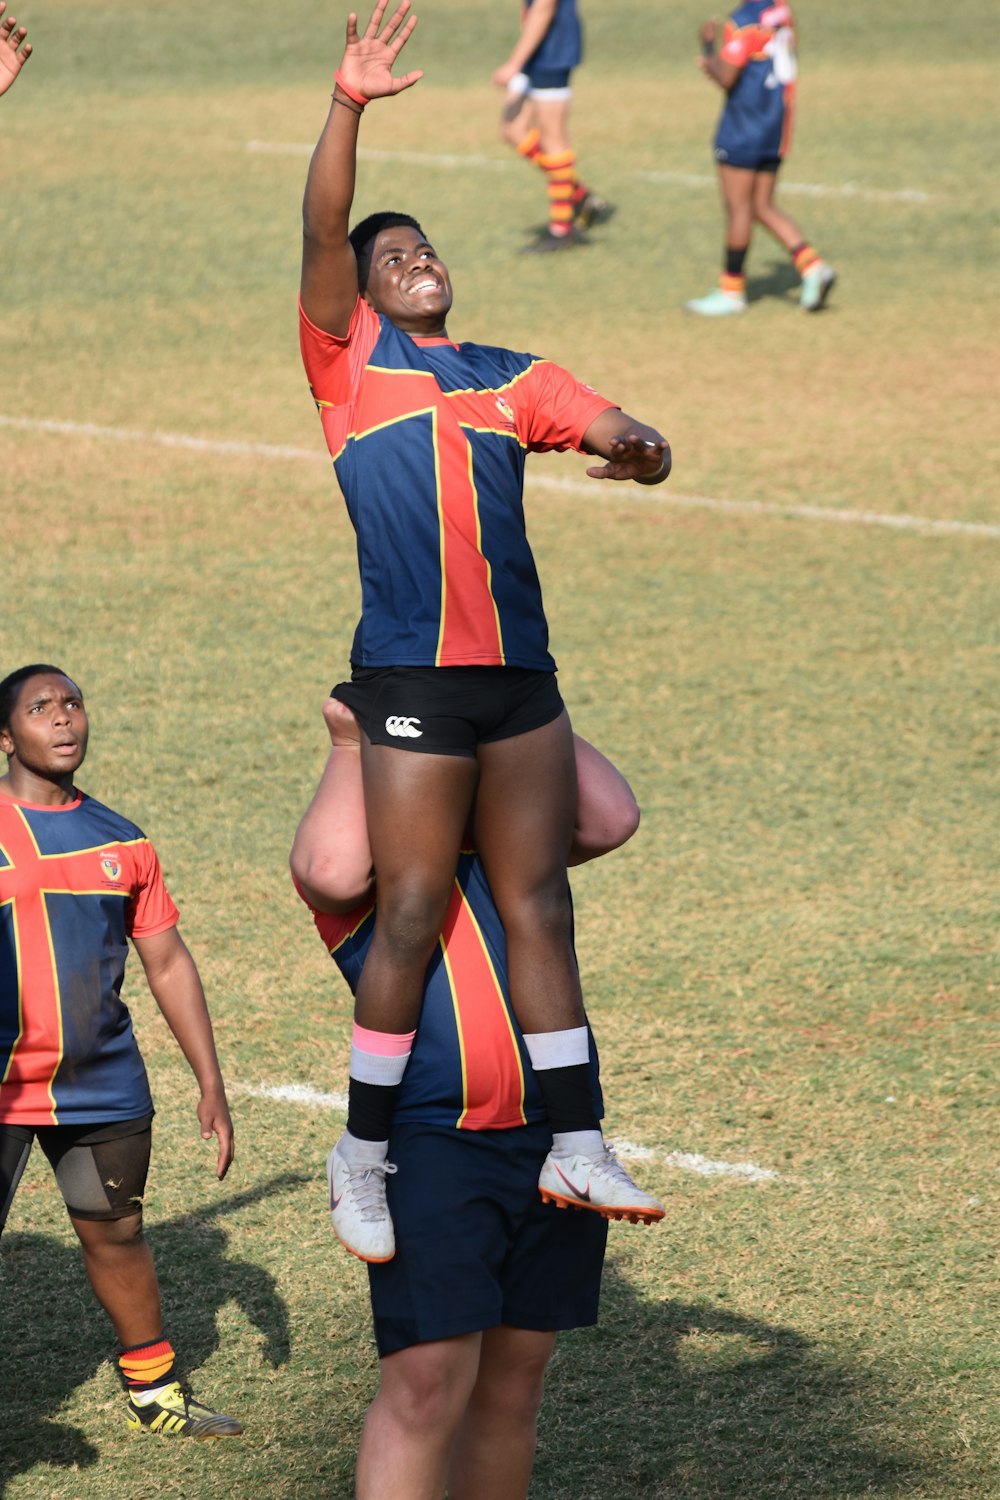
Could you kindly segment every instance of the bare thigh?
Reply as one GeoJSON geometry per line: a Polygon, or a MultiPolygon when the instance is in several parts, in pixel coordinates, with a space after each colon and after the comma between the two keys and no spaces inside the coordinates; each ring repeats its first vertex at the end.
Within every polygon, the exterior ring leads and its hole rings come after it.
{"type": "Polygon", "coordinates": [[[564,711],[555,721],[529,733],[479,746],[480,783],[476,803],[476,842],[507,937],[508,963],[512,1000],[521,1028],[530,1031],[550,1031],[582,1025],[585,1019],[572,943],[572,923],[566,865],[573,838],[577,798],[575,751],[568,715],[564,711]]]}
{"type": "Polygon", "coordinates": [[[378,894],[378,917],[372,942],[358,986],[355,1014],[360,1025],[376,1030],[396,1032],[413,1029],[419,1014],[425,969],[438,938],[450,899],[460,845],[479,775],[476,761],[467,757],[426,754],[370,744],[365,737],[361,745],[366,813],[378,894]]]}

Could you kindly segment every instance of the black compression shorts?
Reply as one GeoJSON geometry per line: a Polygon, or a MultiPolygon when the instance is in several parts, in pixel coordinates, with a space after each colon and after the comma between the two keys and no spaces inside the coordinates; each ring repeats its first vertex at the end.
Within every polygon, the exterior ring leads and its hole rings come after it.
{"type": "Polygon", "coordinates": [[[141,1213],[150,1156],[152,1115],[137,1119],[100,1126],[95,1124],[22,1126],[0,1123],[0,1230],[4,1224],[35,1138],[51,1166],[71,1217],[83,1220],[113,1220],[141,1213]]]}
{"type": "Polygon", "coordinates": [[[387,667],[354,669],[351,681],[335,685],[331,695],[351,708],[370,743],[419,752],[475,758],[477,745],[513,737],[538,729],[558,718],[564,709],[554,673],[507,667],[387,667]]]}

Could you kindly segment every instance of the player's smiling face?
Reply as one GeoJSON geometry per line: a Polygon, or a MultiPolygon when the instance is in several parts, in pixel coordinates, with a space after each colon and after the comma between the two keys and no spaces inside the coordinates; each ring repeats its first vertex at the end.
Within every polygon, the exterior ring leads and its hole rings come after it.
{"type": "Polygon", "coordinates": [[[375,311],[384,315],[397,327],[411,334],[426,335],[444,334],[447,315],[452,305],[452,289],[447,269],[432,247],[419,232],[409,226],[386,228],[377,235],[373,244],[364,296],[375,311]]]}
{"type": "Polygon", "coordinates": [[[11,758],[11,770],[17,769],[46,781],[61,781],[73,775],[83,761],[87,748],[89,724],[81,693],[73,682],[60,674],[45,673],[32,676],[23,682],[7,728],[0,732],[0,750],[11,758]]]}

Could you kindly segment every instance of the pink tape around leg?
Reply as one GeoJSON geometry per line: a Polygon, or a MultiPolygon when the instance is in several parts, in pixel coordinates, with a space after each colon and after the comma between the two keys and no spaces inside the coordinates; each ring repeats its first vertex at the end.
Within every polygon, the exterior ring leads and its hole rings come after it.
{"type": "Polygon", "coordinates": [[[416,1034],[415,1030],[404,1033],[387,1033],[366,1029],[353,1022],[352,1042],[354,1046],[362,1051],[379,1056],[399,1056],[407,1054],[412,1050],[412,1044],[416,1034]]]}

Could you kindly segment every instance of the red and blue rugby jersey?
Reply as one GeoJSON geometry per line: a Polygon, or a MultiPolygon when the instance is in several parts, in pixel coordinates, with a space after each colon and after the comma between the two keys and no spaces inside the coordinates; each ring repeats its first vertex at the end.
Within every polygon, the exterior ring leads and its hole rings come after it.
{"type": "Polygon", "coordinates": [[[736,9],[725,22],[720,58],[742,70],[727,98],[715,140],[716,153],[721,161],[747,154],[783,159],[791,145],[797,68],[794,18],[790,7],[781,0],[750,0],[736,9]]]}
{"type": "Polygon", "coordinates": [[[52,808],[22,803],[0,794],[0,1122],[24,1125],[113,1123],[153,1112],[145,1068],[134,1037],[129,1011],[119,997],[130,936],[152,936],[175,925],[179,914],[164,886],[158,858],[139,827],[82,793],[67,806],[52,808]]]}
{"type": "MultiPolygon", "coordinates": [[[[545,1119],[545,1110],[509,997],[504,934],[480,860],[472,850],[464,850],[459,860],[450,904],[436,953],[427,970],[421,1015],[395,1113],[395,1119],[473,1130],[508,1128],[545,1119]]],[[[312,912],[318,932],[354,992],[371,942],[376,918],[375,902],[371,899],[345,917],[312,912]]],[[[603,1114],[595,1046],[591,1039],[593,1084],[598,1111],[603,1114]]]]}
{"type": "MultiPolygon", "coordinates": [[[[572,70],[581,63],[583,48],[582,28],[577,11],[576,0],[557,0],[556,9],[544,38],[523,69],[530,74],[533,69],[558,70],[572,70]]],[[[522,17],[531,7],[535,0],[524,0],[522,17]]]]}
{"type": "Polygon", "coordinates": [[[356,666],[507,666],[553,671],[538,577],[526,535],[522,498],[526,452],[579,448],[588,426],[612,404],[558,366],[529,354],[438,338],[413,338],[374,313],[360,297],[346,338],[336,338],[315,327],[300,309],[300,339],[304,363],[357,539],[363,611],[350,658],[356,666]]]}

